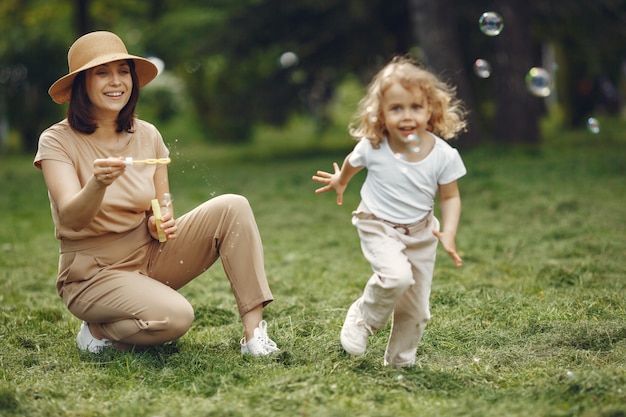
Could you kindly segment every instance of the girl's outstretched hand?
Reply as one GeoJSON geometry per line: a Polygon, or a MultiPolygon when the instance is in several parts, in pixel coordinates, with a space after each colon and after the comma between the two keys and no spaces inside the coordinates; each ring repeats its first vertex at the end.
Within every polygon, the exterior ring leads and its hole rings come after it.
{"type": "Polygon", "coordinates": [[[440,232],[433,229],[433,234],[438,238],[442,245],[444,249],[450,256],[454,262],[457,268],[462,266],[462,260],[459,254],[457,253],[456,248],[454,236],[452,236],[445,232],[440,232]]]}
{"type": "Polygon", "coordinates": [[[337,195],[337,204],[342,206],[343,200],[343,194],[347,185],[342,186],[339,182],[339,178],[341,171],[337,163],[333,162],[334,174],[329,173],[324,171],[317,171],[317,175],[312,177],[313,180],[320,183],[324,184],[326,185],[315,190],[315,194],[319,194],[327,192],[331,190],[335,190],[337,195]]]}

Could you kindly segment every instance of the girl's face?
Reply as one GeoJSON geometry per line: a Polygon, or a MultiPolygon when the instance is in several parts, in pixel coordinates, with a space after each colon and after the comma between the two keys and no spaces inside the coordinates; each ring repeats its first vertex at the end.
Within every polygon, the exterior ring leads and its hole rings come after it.
{"type": "Polygon", "coordinates": [[[130,67],[126,60],[120,60],[101,65],[87,70],[86,75],[86,86],[87,94],[93,106],[97,117],[116,117],[130,99],[133,85],[130,67]]]}
{"type": "Polygon", "coordinates": [[[404,142],[409,135],[415,134],[422,138],[426,136],[426,131],[431,115],[430,107],[421,89],[415,88],[408,90],[399,83],[395,82],[384,92],[383,97],[382,110],[385,126],[389,136],[388,139],[391,143],[404,142]]]}

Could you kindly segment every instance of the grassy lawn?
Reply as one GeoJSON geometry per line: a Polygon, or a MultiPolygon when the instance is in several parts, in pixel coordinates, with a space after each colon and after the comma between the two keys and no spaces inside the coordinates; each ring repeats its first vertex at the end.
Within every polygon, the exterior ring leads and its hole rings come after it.
{"type": "Polygon", "coordinates": [[[330,148],[325,156],[308,156],[305,147],[273,157],[271,140],[254,147],[235,149],[173,141],[172,148],[171,183],[178,214],[208,198],[224,193],[241,193],[251,200],[264,239],[266,266],[276,300],[266,310],[270,333],[284,352],[273,358],[242,358],[237,347],[242,333],[232,295],[219,264],[182,290],[196,308],[196,320],[190,332],[178,341],[140,353],[108,351],[99,356],[78,352],[74,340],[80,321],[69,314],[54,291],[58,245],[54,237],[42,175],[31,166],[31,156],[0,156],[0,211],[5,224],[0,230],[0,416],[141,416],[152,417],[207,416],[586,416],[625,417],[626,411],[626,143],[624,122],[608,121],[599,135],[584,131],[552,132],[540,150],[529,151],[488,147],[462,153],[470,174],[460,181],[464,209],[457,243],[466,263],[460,270],[441,251],[432,291],[432,317],[419,348],[417,366],[399,371],[382,366],[388,328],[375,334],[364,357],[352,358],[343,352],[337,337],[348,305],[359,295],[370,271],[362,256],[355,228],[350,225],[350,212],[357,204],[362,175],[352,182],[342,207],[335,206],[333,195],[314,196],[316,185],[309,179],[317,169],[328,169],[346,153],[330,148]]]}

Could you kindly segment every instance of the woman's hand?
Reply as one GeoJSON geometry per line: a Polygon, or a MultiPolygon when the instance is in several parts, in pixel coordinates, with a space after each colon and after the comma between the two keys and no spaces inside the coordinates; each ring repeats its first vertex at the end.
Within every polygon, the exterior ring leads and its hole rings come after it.
{"type": "Polygon", "coordinates": [[[126,169],[126,165],[123,158],[113,158],[111,157],[106,159],[96,159],[94,162],[93,175],[97,182],[102,185],[107,186],[111,184],[124,173],[126,169]]]}
{"type": "MultiPolygon", "coordinates": [[[[161,218],[161,227],[165,234],[168,240],[175,240],[177,237],[177,228],[176,221],[170,212],[163,212],[161,218]]],[[[156,226],[156,220],[154,215],[150,215],[148,222],[148,229],[150,234],[154,239],[158,239],[158,234],[156,226]]]]}

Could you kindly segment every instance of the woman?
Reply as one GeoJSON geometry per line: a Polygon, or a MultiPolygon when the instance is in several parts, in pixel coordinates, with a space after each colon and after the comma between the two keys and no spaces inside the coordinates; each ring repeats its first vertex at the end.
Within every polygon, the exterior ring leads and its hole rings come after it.
{"type": "Polygon", "coordinates": [[[267,335],[267,325],[262,317],[263,307],[274,300],[265,276],[262,243],[252,211],[246,198],[235,195],[224,195],[210,200],[177,219],[169,200],[159,219],[155,219],[151,203],[153,199],[163,202],[170,196],[167,164],[130,163],[129,156],[136,160],[157,159],[167,162],[169,153],[158,130],[152,125],[135,117],[134,113],[140,89],[156,77],[158,68],[148,60],[128,54],[125,45],[116,34],[100,31],[84,35],[71,46],[68,55],[69,73],[55,82],[48,92],[58,104],[69,102],[66,119],[50,127],[41,134],[34,165],[42,170],[49,194],[56,236],[60,241],[59,273],[56,287],[68,309],[83,322],[77,337],[79,349],[97,353],[107,346],[125,349],[161,344],[179,338],[190,328],[194,315],[190,303],[176,291],[202,273],[220,257],[237,303],[244,329],[244,336],[240,341],[242,353],[257,356],[278,352],[276,345],[267,335]],[[160,243],[157,220],[166,239],[160,243]]]}

